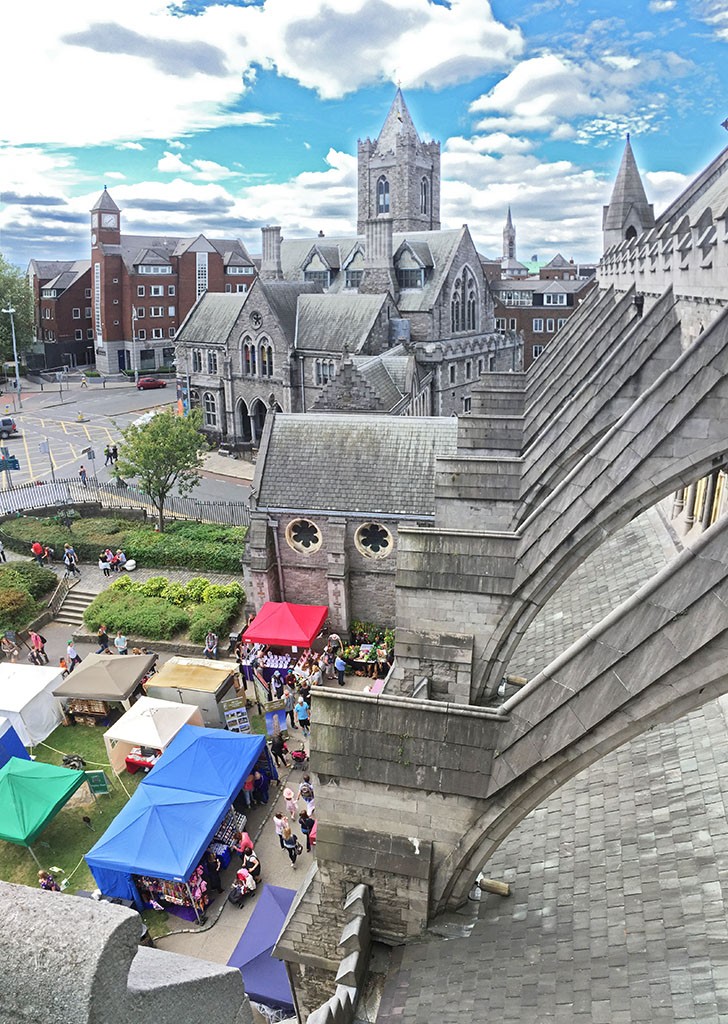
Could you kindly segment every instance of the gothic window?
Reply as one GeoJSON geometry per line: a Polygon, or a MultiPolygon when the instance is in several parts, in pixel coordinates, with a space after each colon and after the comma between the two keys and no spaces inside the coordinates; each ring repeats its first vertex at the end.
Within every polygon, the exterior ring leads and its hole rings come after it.
{"type": "Polygon", "coordinates": [[[247,338],[243,346],[243,374],[249,376],[255,376],[257,373],[257,369],[256,346],[247,338]]]}
{"type": "Polygon", "coordinates": [[[393,539],[389,530],[380,524],[371,522],[364,524],[358,528],[355,534],[355,545],[360,553],[370,558],[382,558],[391,554],[393,549],[393,539]]]}
{"type": "Polygon", "coordinates": [[[203,397],[204,423],[205,427],[217,427],[217,407],[216,398],[214,394],[210,392],[205,392],[203,397]]]}
{"type": "Polygon", "coordinates": [[[335,364],[333,360],[327,359],[316,359],[314,362],[314,380],[316,385],[325,385],[335,378],[335,364]]]}
{"type": "Polygon", "coordinates": [[[477,297],[474,280],[470,277],[467,282],[467,288],[465,310],[465,326],[466,330],[477,330],[477,297]]]}
{"type": "Polygon", "coordinates": [[[451,297],[451,329],[454,334],[463,331],[472,331],[478,329],[478,319],[477,314],[478,294],[475,279],[469,268],[465,267],[461,276],[456,280],[451,297]]]}
{"type": "Polygon", "coordinates": [[[451,301],[451,329],[453,333],[461,332],[462,304],[462,282],[459,278],[456,282],[451,301]]]}
{"type": "Polygon", "coordinates": [[[425,215],[429,213],[429,183],[427,178],[423,176],[420,186],[420,212],[425,215]]]}
{"type": "Polygon", "coordinates": [[[202,352],[199,350],[192,350],[192,372],[202,372],[202,352]]]}
{"type": "Polygon", "coordinates": [[[389,183],[386,177],[383,176],[378,179],[377,186],[377,215],[386,214],[390,212],[390,196],[389,183]]]}
{"type": "Polygon", "coordinates": [[[286,529],[285,538],[289,546],[300,553],[312,553],[320,548],[322,540],[320,531],[316,524],[306,519],[296,519],[291,522],[286,529]]]}
{"type": "Polygon", "coordinates": [[[271,377],[273,374],[273,351],[272,346],[262,343],[260,346],[260,375],[263,377],[271,377]]]}
{"type": "Polygon", "coordinates": [[[189,398],[190,402],[190,408],[199,407],[200,401],[199,392],[195,390],[190,390],[189,398]]]}
{"type": "Polygon", "coordinates": [[[637,238],[637,232],[634,226],[630,226],[627,230],[625,236],[625,240],[631,240],[637,238]]]}
{"type": "Polygon", "coordinates": [[[218,353],[214,350],[208,350],[207,355],[207,370],[208,374],[217,374],[218,370],[218,353]]]}

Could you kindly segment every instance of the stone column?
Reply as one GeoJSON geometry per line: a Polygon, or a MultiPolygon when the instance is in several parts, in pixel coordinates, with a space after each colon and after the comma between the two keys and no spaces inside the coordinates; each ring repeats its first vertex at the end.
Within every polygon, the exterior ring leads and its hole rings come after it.
{"type": "Polygon", "coordinates": [[[688,530],[692,528],[695,520],[695,509],[697,493],[697,484],[694,483],[689,486],[687,492],[685,507],[686,514],[685,519],[686,527],[688,530]]]}
{"type": "Polygon", "coordinates": [[[281,227],[276,225],[261,227],[262,239],[262,257],[259,275],[263,280],[283,280],[281,257],[281,227]]]}
{"type": "Polygon", "coordinates": [[[702,511],[701,524],[703,530],[707,529],[711,524],[712,520],[712,513],[717,490],[719,474],[720,470],[716,470],[707,478],[702,511]]]}
{"type": "Polygon", "coordinates": [[[678,518],[682,512],[685,504],[685,488],[680,488],[675,492],[674,497],[671,516],[672,519],[678,518]]]}
{"type": "Polygon", "coordinates": [[[348,634],[350,621],[349,578],[348,560],[346,548],[346,519],[329,519],[327,531],[327,579],[329,614],[329,619],[333,631],[342,634],[348,634]]]}

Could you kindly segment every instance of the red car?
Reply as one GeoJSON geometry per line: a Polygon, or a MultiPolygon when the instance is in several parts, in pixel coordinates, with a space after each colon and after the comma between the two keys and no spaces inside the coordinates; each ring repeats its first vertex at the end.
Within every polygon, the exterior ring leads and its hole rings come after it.
{"type": "Polygon", "coordinates": [[[138,381],[136,387],[140,390],[164,388],[167,386],[167,382],[161,379],[153,377],[141,377],[138,381]]]}

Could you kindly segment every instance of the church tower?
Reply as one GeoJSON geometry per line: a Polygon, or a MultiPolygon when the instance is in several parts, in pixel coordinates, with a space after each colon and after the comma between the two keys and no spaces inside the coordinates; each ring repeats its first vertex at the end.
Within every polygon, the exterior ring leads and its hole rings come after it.
{"type": "Polygon", "coordinates": [[[393,232],[405,232],[440,229],[440,144],[436,142],[423,143],[419,137],[399,87],[378,138],[373,141],[368,138],[358,142],[358,206],[357,233],[364,233],[366,221],[378,217],[391,217],[393,232]]]}
{"type": "Polygon", "coordinates": [[[503,260],[516,259],[516,231],[512,221],[510,205],[508,208],[507,219],[503,231],[503,260]]]}
{"type": "Polygon", "coordinates": [[[613,189],[609,205],[603,208],[603,243],[604,251],[627,239],[636,237],[655,226],[654,208],[647,202],[647,198],[630,143],[628,134],[622,160],[613,189]]]}

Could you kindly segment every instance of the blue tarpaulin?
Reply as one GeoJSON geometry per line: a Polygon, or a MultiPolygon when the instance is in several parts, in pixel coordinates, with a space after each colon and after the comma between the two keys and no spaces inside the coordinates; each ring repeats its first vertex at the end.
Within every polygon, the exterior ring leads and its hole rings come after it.
{"type": "Polygon", "coordinates": [[[189,726],[183,728],[110,826],[85,857],[101,892],[106,896],[140,900],[131,876],[142,875],[184,882],[199,864],[207,847],[265,744],[264,737],[189,726]]]}
{"type": "Polygon", "coordinates": [[[228,961],[228,966],[237,967],[242,973],[245,989],[250,999],[268,1006],[279,1008],[293,1014],[294,1009],[291,991],[284,963],[271,955],[295,895],[295,891],[266,884],[259,893],[256,905],[241,938],[228,961]]]}
{"type": "Polygon", "coordinates": [[[0,768],[4,765],[13,757],[24,759],[29,759],[29,753],[22,743],[15,730],[9,720],[4,717],[0,717],[0,768]]]}

